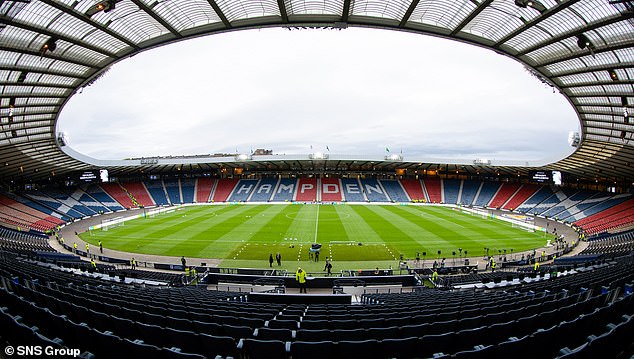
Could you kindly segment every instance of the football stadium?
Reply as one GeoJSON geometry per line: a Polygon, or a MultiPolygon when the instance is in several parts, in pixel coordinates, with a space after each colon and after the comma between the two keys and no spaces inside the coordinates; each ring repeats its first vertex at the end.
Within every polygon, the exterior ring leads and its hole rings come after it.
{"type": "MultiPolygon", "coordinates": [[[[634,123],[629,113],[634,105],[634,1],[617,0],[277,0],[0,0],[0,273],[0,357],[163,358],[395,358],[631,358],[634,353],[634,123]],[[142,53],[198,38],[268,28],[310,32],[362,28],[413,34],[474,46],[513,60],[574,111],[580,129],[568,136],[572,154],[542,163],[476,158],[444,160],[423,159],[400,152],[342,154],[329,148],[289,154],[263,149],[201,155],[160,155],[111,160],[93,158],[75,149],[59,125],[60,114],[83,89],[101,86],[99,81],[112,67],[142,53]]],[[[104,104],[102,112],[112,111],[116,104],[104,104]]]]}

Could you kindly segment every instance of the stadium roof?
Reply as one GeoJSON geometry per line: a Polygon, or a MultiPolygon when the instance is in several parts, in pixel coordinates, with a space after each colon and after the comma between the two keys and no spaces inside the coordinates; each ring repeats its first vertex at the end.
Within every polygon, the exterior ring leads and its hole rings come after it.
{"type": "Polygon", "coordinates": [[[113,64],[146,49],[193,37],[235,30],[277,26],[296,28],[322,27],[340,29],[352,26],[384,28],[438,36],[486,47],[524,63],[542,81],[562,93],[575,108],[581,123],[581,145],[571,156],[543,168],[562,170],[580,177],[630,181],[634,178],[634,31],[634,1],[610,0],[344,0],[299,1],[294,0],[39,0],[0,1],[0,172],[3,178],[43,178],[96,167],[61,151],[55,128],[60,110],[73,94],[90,85],[113,64]]]}

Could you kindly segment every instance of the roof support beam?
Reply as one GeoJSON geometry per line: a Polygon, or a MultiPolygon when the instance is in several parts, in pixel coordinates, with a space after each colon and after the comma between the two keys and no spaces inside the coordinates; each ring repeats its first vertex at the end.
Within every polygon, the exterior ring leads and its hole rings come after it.
{"type": "Polygon", "coordinates": [[[40,69],[24,67],[18,67],[0,66],[0,71],[15,71],[19,72],[21,71],[25,71],[29,73],[35,73],[40,74],[57,76],[74,78],[76,79],[83,80],[87,79],[85,77],[74,74],[67,72],[57,71],[53,71],[49,69],[40,69]]]}
{"type": "Polygon", "coordinates": [[[587,82],[583,82],[572,84],[565,85],[559,86],[563,89],[572,88],[583,87],[598,86],[621,85],[632,85],[632,81],[622,80],[613,81],[608,81],[587,82]]]}
{"type": "Polygon", "coordinates": [[[589,94],[581,94],[577,95],[571,94],[567,96],[570,98],[598,98],[611,97],[615,97],[632,96],[632,92],[631,91],[629,92],[608,92],[589,94]]]}
{"type": "MultiPolygon", "coordinates": [[[[342,13],[342,22],[344,22],[344,23],[348,21],[349,15],[350,10],[351,0],[344,0],[343,8],[342,13]]],[[[415,1],[417,0],[413,0],[415,1]]]]}
{"type": "Polygon", "coordinates": [[[576,3],[581,0],[570,0],[565,2],[561,2],[555,6],[547,10],[539,16],[535,17],[530,21],[519,27],[501,39],[491,47],[495,48],[499,48],[503,44],[511,39],[516,36],[532,27],[546,19],[554,15],[576,3]]]}
{"type": "Polygon", "coordinates": [[[409,20],[413,12],[419,4],[420,0],[412,0],[412,2],[408,8],[406,12],[400,22],[399,25],[400,28],[404,28],[407,23],[409,20]]]}
{"type": "Polygon", "coordinates": [[[226,28],[231,28],[232,26],[222,10],[218,5],[215,0],[207,0],[210,5],[224,24],[226,28]]]}
{"type": "Polygon", "coordinates": [[[97,68],[93,64],[89,64],[78,60],[66,58],[59,56],[51,56],[51,53],[49,52],[42,54],[41,52],[29,49],[22,49],[4,46],[0,46],[0,51],[12,52],[14,53],[31,55],[36,57],[52,59],[53,60],[61,61],[89,68],[97,68]]]}
{"type": "MultiPolygon", "coordinates": [[[[575,52],[565,56],[540,63],[535,64],[534,67],[542,67],[562,62],[580,58],[586,56],[590,55],[590,50],[585,50],[581,51],[575,52]]],[[[618,45],[608,46],[593,50],[591,54],[593,55],[601,53],[619,50],[634,47],[634,42],[631,41],[626,43],[622,43],[618,45]]]]}
{"type": "Polygon", "coordinates": [[[607,71],[612,69],[616,70],[619,69],[631,69],[631,65],[626,64],[622,65],[607,64],[609,65],[604,65],[588,67],[584,67],[577,69],[573,70],[563,71],[554,75],[550,76],[551,78],[555,78],[567,76],[603,71],[607,71]]]}
{"type": "Polygon", "coordinates": [[[57,84],[35,83],[31,82],[27,83],[26,82],[22,83],[14,82],[0,82],[0,85],[7,86],[24,87],[45,88],[71,89],[75,89],[75,86],[57,84]]]}
{"type": "Polygon", "coordinates": [[[136,50],[140,49],[135,43],[128,39],[93,20],[85,14],[82,14],[56,0],[39,0],[44,3],[74,17],[91,26],[128,45],[136,50]]]}
{"type": "Polygon", "coordinates": [[[285,23],[289,23],[288,16],[284,0],[277,0],[278,7],[282,18],[282,21],[285,23]]]}
{"type": "Polygon", "coordinates": [[[626,15],[620,14],[607,19],[603,19],[587,25],[581,28],[571,31],[566,32],[553,37],[549,37],[548,40],[538,43],[527,48],[513,55],[519,57],[532,52],[539,49],[553,44],[568,38],[576,36],[586,32],[590,31],[625,20],[634,16],[634,15],[626,15]]]}
{"type": "Polygon", "coordinates": [[[4,24],[19,28],[36,33],[42,34],[50,37],[59,39],[72,44],[92,51],[111,58],[116,58],[116,55],[103,49],[75,39],[70,38],[61,34],[52,32],[48,29],[40,28],[26,24],[22,22],[19,22],[5,16],[0,16],[0,23],[4,23],[4,24]]]}
{"type": "Polygon", "coordinates": [[[139,0],[132,0],[133,3],[148,15],[159,23],[177,38],[181,38],[183,36],[173,27],[164,19],[157,14],[150,8],[146,4],[139,0]]]}
{"type": "Polygon", "coordinates": [[[485,0],[477,6],[477,8],[468,15],[451,33],[452,37],[457,35],[463,28],[477,16],[494,1],[492,0],[485,0]]]}

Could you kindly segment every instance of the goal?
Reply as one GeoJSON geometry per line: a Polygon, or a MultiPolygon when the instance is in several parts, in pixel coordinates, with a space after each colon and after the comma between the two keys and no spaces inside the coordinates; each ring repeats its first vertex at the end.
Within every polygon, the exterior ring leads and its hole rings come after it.
{"type": "Polygon", "coordinates": [[[535,231],[535,227],[532,225],[528,224],[524,224],[516,222],[511,222],[513,228],[516,228],[524,230],[528,232],[530,232],[534,233],[535,231]]]}
{"type": "Polygon", "coordinates": [[[114,217],[116,218],[105,219],[101,221],[101,228],[103,231],[107,231],[110,229],[115,228],[120,226],[124,226],[125,220],[124,222],[123,217],[114,217]]]}

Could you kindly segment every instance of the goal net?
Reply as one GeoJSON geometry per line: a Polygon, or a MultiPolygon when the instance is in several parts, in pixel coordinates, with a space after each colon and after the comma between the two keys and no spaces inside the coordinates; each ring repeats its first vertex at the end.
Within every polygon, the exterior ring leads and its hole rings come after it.
{"type": "Polygon", "coordinates": [[[530,224],[525,224],[517,222],[511,222],[512,227],[524,230],[528,232],[535,232],[535,226],[534,226],[530,224]]]}
{"type": "Polygon", "coordinates": [[[112,229],[120,226],[124,226],[125,222],[123,217],[114,217],[116,218],[105,219],[101,221],[101,228],[103,231],[107,231],[110,229],[112,229]]]}

